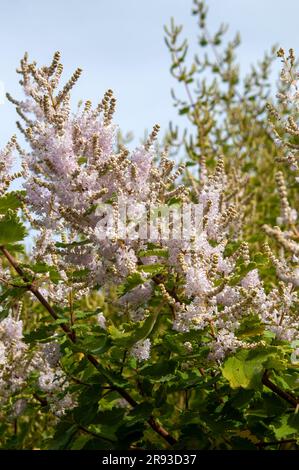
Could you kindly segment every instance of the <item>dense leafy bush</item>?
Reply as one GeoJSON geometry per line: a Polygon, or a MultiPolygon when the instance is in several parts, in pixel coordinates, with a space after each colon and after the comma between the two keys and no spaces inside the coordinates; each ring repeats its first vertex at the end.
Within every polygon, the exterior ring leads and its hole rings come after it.
{"type": "Polygon", "coordinates": [[[157,145],[158,125],[143,144],[131,153],[118,139],[118,128],[113,122],[115,99],[110,89],[96,108],[88,101],[73,114],[70,104],[70,94],[82,71],[78,68],[68,82],[60,88],[63,68],[57,51],[50,65],[39,68],[24,55],[19,70],[24,97],[19,100],[8,95],[21,119],[17,126],[26,141],[23,149],[15,135],[0,155],[0,299],[0,358],[1,448],[100,449],[136,448],[155,449],[256,449],[297,448],[298,428],[298,318],[299,252],[296,203],[298,178],[297,74],[294,52],[277,51],[283,65],[277,108],[271,101],[269,74],[272,56],[268,54],[241,84],[235,53],[239,38],[223,46],[224,27],[212,36],[206,27],[206,4],[195,0],[194,11],[200,25],[199,47],[212,49],[212,55],[196,55],[189,66],[186,41],[179,43],[181,28],[172,23],[166,30],[166,41],[172,56],[171,74],[185,87],[187,99],[174,97],[179,113],[189,119],[188,131],[171,126],[161,151],[157,145]],[[177,153],[184,163],[178,165],[168,154],[177,153]],[[20,177],[19,190],[11,190],[11,183],[20,177]],[[32,249],[24,240],[29,233],[32,249]],[[20,171],[14,172],[19,161],[20,171]]]}

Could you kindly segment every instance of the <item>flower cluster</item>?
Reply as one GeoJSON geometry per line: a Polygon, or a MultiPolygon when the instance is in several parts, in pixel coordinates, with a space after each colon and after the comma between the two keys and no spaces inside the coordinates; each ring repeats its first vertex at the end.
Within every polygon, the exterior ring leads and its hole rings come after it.
{"type": "Polygon", "coordinates": [[[21,392],[26,385],[30,374],[34,369],[32,362],[32,356],[27,345],[23,339],[23,325],[22,320],[15,318],[10,314],[0,322],[0,400],[1,406],[6,405],[9,399],[21,392]]]}
{"type": "Polygon", "coordinates": [[[20,149],[15,136],[13,136],[4,149],[0,151],[0,196],[4,195],[7,191],[11,183],[16,179],[23,175],[23,171],[13,172],[13,168],[15,163],[15,155],[17,150],[20,151],[20,149]]]}
{"type": "Polygon", "coordinates": [[[176,177],[182,172],[182,168],[171,174],[174,164],[164,156],[159,166],[154,163],[153,145],[160,126],[155,126],[146,143],[130,154],[126,148],[116,146],[117,127],[112,123],[115,101],[111,90],[107,91],[101,103],[93,110],[90,101],[74,115],[70,109],[70,91],[82,72],[78,69],[60,92],[56,93],[62,71],[62,66],[59,61],[59,53],[56,53],[50,67],[36,68],[35,63],[29,63],[26,55],[21,62],[22,83],[27,100],[17,101],[10,97],[23,121],[19,126],[31,148],[30,153],[23,152],[23,164],[27,170],[25,186],[27,207],[34,213],[33,226],[41,230],[35,255],[53,263],[53,255],[58,254],[54,242],[55,236],[60,235],[67,248],[62,249],[65,264],[88,269],[90,274],[89,285],[106,283],[110,280],[122,279],[136,269],[138,247],[128,238],[121,243],[113,237],[115,228],[101,222],[103,217],[101,205],[109,203],[116,209],[118,199],[122,198],[130,209],[129,219],[133,221],[137,216],[140,203],[166,202],[175,195],[184,195],[184,188],[178,187],[174,193],[170,190],[176,177]],[[78,244],[78,234],[85,240],[78,244]]]}
{"type": "MultiPolygon", "coordinates": [[[[259,317],[261,323],[265,329],[271,331],[278,339],[294,340],[298,334],[299,322],[295,320],[292,310],[298,301],[297,296],[288,284],[266,293],[256,268],[248,269],[250,265],[249,249],[247,243],[242,243],[238,251],[229,256],[225,256],[226,247],[229,241],[228,233],[236,214],[235,210],[230,207],[222,209],[220,202],[223,198],[224,184],[225,178],[222,165],[215,170],[216,178],[210,178],[208,183],[209,187],[204,186],[201,196],[204,210],[204,228],[200,236],[187,249],[186,245],[177,256],[183,274],[185,294],[189,302],[178,302],[172,299],[175,313],[174,330],[185,332],[191,329],[208,330],[211,337],[210,345],[211,349],[210,359],[217,360],[223,360],[227,354],[234,352],[240,348],[251,348],[257,346],[259,342],[242,340],[239,330],[243,320],[253,313],[259,317]],[[236,270],[241,260],[247,273],[235,282],[236,270]]],[[[165,296],[167,301],[167,292],[165,296]]]]}
{"type": "Polygon", "coordinates": [[[47,401],[50,407],[51,412],[58,417],[63,416],[68,411],[76,406],[76,400],[73,394],[68,393],[69,383],[65,374],[59,366],[60,352],[60,347],[58,342],[51,342],[50,343],[46,343],[41,347],[36,364],[39,373],[38,386],[40,390],[46,393],[47,397],[47,401]]]}
{"type": "MultiPolygon", "coordinates": [[[[227,245],[239,237],[242,209],[228,197],[228,179],[225,171],[223,158],[219,157],[214,173],[209,176],[205,171],[196,191],[196,202],[202,217],[200,231],[190,224],[188,237],[165,237],[161,221],[156,223],[156,230],[145,239],[135,237],[136,221],[142,223],[142,211],[145,206],[159,204],[169,208],[174,200],[182,206],[192,200],[184,185],[175,185],[176,179],[183,173],[183,165],[174,171],[174,164],[163,152],[160,158],[155,152],[154,143],[159,129],[156,125],[146,143],[131,153],[124,147],[117,147],[116,135],[117,129],[112,120],[115,107],[115,98],[109,89],[100,104],[94,109],[89,101],[73,115],[70,106],[70,92],[82,72],[78,68],[62,90],[57,91],[62,71],[59,53],[55,53],[51,66],[39,68],[25,56],[21,62],[20,72],[26,100],[18,101],[10,97],[23,121],[19,126],[29,144],[30,152],[22,152],[23,166],[26,170],[24,187],[26,191],[26,204],[31,213],[31,225],[40,232],[35,252],[35,257],[57,267],[61,280],[54,286],[41,286],[45,297],[64,305],[72,292],[79,297],[95,286],[107,287],[124,282],[128,276],[139,274],[140,282],[119,299],[118,305],[122,312],[128,312],[131,320],[140,321],[151,312],[144,311],[158,287],[173,312],[173,329],[182,333],[192,329],[204,331],[208,336],[211,350],[210,359],[223,360],[227,354],[243,347],[253,348],[260,342],[242,339],[239,333],[243,320],[252,314],[258,316],[264,327],[275,333],[277,337],[294,338],[298,326],[292,317],[292,308],[297,295],[289,290],[289,283],[297,285],[297,269],[291,271],[271,254],[271,258],[280,269],[280,278],[288,283],[279,302],[277,290],[266,293],[256,268],[249,269],[250,259],[248,246],[244,243],[228,257],[226,253],[227,245]],[[159,280],[148,271],[157,265],[178,279],[180,293],[168,292],[164,276],[159,280]],[[103,206],[110,206],[113,214],[120,210],[120,201],[126,204],[127,216],[123,232],[105,216],[103,206]],[[68,282],[68,272],[75,269],[87,270],[83,280],[68,282]],[[245,269],[243,277],[236,275],[241,263],[245,269]],[[156,250],[148,250],[148,243],[152,244],[156,250]],[[62,242],[56,242],[59,235],[62,242]]],[[[277,180],[282,206],[280,221],[293,225],[297,214],[288,204],[283,175],[278,173],[277,180]]],[[[132,354],[142,361],[149,357],[150,341],[146,340],[132,348],[132,354]]],[[[296,246],[287,233],[269,227],[265,229],[279,240],[285,246],[296,246]]],[[[100,315],[98,322],[101,327],[106,328],[106,319],[100,315]]],[[[49,371],[50,383],[54,383],[49,371]]]]}
{"type": "MultiPolygon", "coordinates": [[[[279,256],[276,256],[269,246],[265,244],[265,250],[268,256],[275,268],[278,277],[285,285],[284,289],[289,300],[286,304],[288,311],[293,303],[296,295],[295,290],[299,284],[299,277],[298,256],[299,252],[298,235],[298,214],[296,209],[292,207],[289,202],[288,189],[285,177],[283,171],[277,171],[276,178],[277,191],[280,199],[281,213],[277,220],[277,226],[264,225],[264,230],[269,237],[275,240],[280,249],[279,256]]],[[[274,135],[274,140],[277,146],[279,154],[278,161],[287,164],[292,173],[295,172],[295,180],[298,184],[298,164],[297,166],[298,154],[297,146],[293,141],[299,133],[299,128],[297,123],[298,103],[298,73],[296,70],[296,62],[293,49],[290,49],[287,57],[282,47],[277,53],[282,62],[281,80],[284,88],[278,92],[277,97],[280,105],[277,109],[273,107],[269,106],[270,116],[270,125],[274,135]]],[[[292,321],[295,329],[298,325],[298,321],[292,321]]]]}
{"type": "Polygon", "coordinates": [[[285,164],[298,176],[298,146],[293,141],[298,134],[299,128],[297,122],[297,117],[299,102],[298,79],[299,77],[296,68],[296,60],[293,49],[289,50],[288,56],[281,47],[277,53],[277,57],[281,58],[282,66],[280,78],[281,78],[281,86],[276,96],[279,102],[279,106],[275,107],[269,104],[268,107],[270,119],[270,126],[275,144],[279,150],[279,156],[276,160],[285,164]]]}
{"type": "Polygon", "coordinates": [[[38,388],[47,394],[47,400],[50,406],[50,410],[57,416],[62,416],[68,410],[74,407],[76,403],[75,399],[67,390],[69,385],[64,374],[59,366],[60,351],[58,342],[44,343],[38,350],[31,350],[28,344],[25,343],[23,336],[23,321],[10,314],[0,322],[0,374],[1,406],[7,405],[12,398],[14,402],[12,412],[13,416],[20,416],[25,409],[28,401],[24,398],[17,398],[26,393],[26,388],[30,382],[30,377],[33,381],[34,374],[38,374],[38,388]]]}

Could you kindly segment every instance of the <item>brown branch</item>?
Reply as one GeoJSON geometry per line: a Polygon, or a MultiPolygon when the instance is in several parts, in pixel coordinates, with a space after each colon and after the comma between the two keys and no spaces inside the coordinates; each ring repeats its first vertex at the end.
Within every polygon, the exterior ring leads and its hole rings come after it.
{"type": "Polygon", "coordinates": [[[96,438],[102,440],[106,441],[110,443],[116,443],[116,441],[106,437],[102,435],[100,435],[92,431],[91,431],[83,426],[82,425],[78,425],[78,429],[83,432],[96,438]]]}
{"type": "Polygon", "coordinates": [[[299,400],[291,394],[290,393],[283,390],[275,384],[269,379],[269,372],[270,371],[266,370],[263,375],[262,379],[262,383],[268,388],[283,399],[284,400],[288,402],[292,407],[297,408],[299,405],[299,400]]]}
{"type": "Polygon", "coordinates": [[[46,407],[48,404],[47,400],[44,398],[40,397],[37,393],[33,393],[33,397],[40,403],[42,407],[46,407]]]}
{"type": "MultiPolygon", "coordinates": [[[[0,250],[6,258],[10,264],[21,277],[24,281],[28,283],[28,286],[24,286],[34,295],[50,314],[54,320],[60,319],[57,314],[48,302],[34,285],[30,283],[30,281],[27,277],[22,268],[20,267],[15,259],[8,251],[4,246],[0,246],[0,250]]],[[[68,326],[67,324],[63,323],[59,325],[62,326],[61,327],[70,339],[72,342],[74,339],[74,334],[68,326]]]]}
{"type": "Polygon", "coordinates": [[[151,416],[148,421],[149,424],[152,428],[155,431],[162,437],[171,445],[173,445],[177,443],[177,440],[171,435],[156,421],[154,417],[151,416]]]}
{"type": "MultiPolygon", "coordinates": [[[[55,311],[35,286],[31,284],[26,275],[15,259],[4,246],[0,246],[0,250],[17,273],[21,276],[24,281],[29,283],[27,289],[34,294],[34,295],[55,320],[59,318],[55,311]]],[[[157,422],[152,415],[147,421],[151,428],[165,440],[168,444],[173,445],[178,441],[171,435],[157,422]]],[[[105,377],[107,381],[134,409],[138,404],[132,396],[124,389],[118,386],[115,386],[109,377],[105,377]]],[[[76,342],[76,338],[74,334],[67,324],[63,323],[59,325],[74,344],[76,342]]],[[[90,354],[86,354],[88,361],[98,370],[102,373],[104,373],[96,357],[90,354]]]]}
{"type": "Polygon", "coordinates": [[[14,436],[17,436],[18,432],[18,421],[16,417],[13,422],[14,430],[14,436]]]}
{"type": "Polygon", "coordinates": [[[262,448],[264,447],[277,445],[289,443],[296,443],[297,441],[297,439],[283,439],[285,440],[281,440],[269,442],[261,442],[256,444],[257,447],[261,447],[262,448]]]}

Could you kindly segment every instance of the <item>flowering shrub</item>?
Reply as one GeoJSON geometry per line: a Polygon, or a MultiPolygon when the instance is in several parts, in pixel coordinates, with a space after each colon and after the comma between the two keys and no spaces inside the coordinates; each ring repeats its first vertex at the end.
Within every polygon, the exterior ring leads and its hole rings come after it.
{"type": "MultiPolygon", "coordinates": [[[[221,153],[226,137],[219,134],[215,149],[213,135],[205,131],[208,160],[204,163],[202,143],[195,147],[192,139],[186,145],[189,157],[200,152],[200,178],[182,164],[177,166],[164,149],[160,152],[156,144],[159,126],[155,126],[145,143],[132,152],[119,143],[113,117],[116,102],[110,89],[96,108],[88,101],[73,114],[70,104],[71,92],[81,73],[79,68],[64,86],[60,87],[63,68],[57,51],[50,65],[39,68],[24,55],[19,70],[24,97],[18,100],[8,95],[21,119],[17,126],[27,142],[24,150],[14,136],[0,155],[0,282],[1,286],[0,357],[1,446],[7,448],[94,449],[154,448],[194,449],[248,449],[296,447],[298,427],[298,339],[297,290],[299,283],[296,213],[289,203],[283,173],[278,171],[276,179],[282,210],[274,227],[267,218],[262,234],[277,242],[280,249],[252,240],[257,223],[243,227],[249,188],[233,182],[246,180],[247,165],[226,163],[232,147],[221,153]],[[22,189],[10,191],[10,182],[21,177],[22,189]],[[25,234],[30,232],[33,247],[30,251],[24,249],[25,234]],[[22,164],[19,172],[11,174],[18,160],[22,164]]],[[[269,134],[274,132],[272,118],[279,115],[271,106],[270,126],[258,117],[265,110],[249,105],[241,108],[241,98],[236,105],[248,120],[256,119],[260,135],[267,127],[267,135],[262,137],[273,148],[269,134]]],[[[200,131],[201,109],[192,101],[186,112],[200,131]]],[[[251,144],[239,128],[229,135],[233,142],[240,132],[240,149],[251,144]]],[[[205,6],[196,0],[195,5],[204,25],[205,6]]],[[[195,71],[191,71],[178,79],[188,85],[195,71]]],[[[232,108],[221,108],[219,113],[231,119],[232,108]]],[[[232,99],[236,79],[229,78],[229,92],[232,99]]],[[[259,178],[260,163],[256,162],[252,178],[259,178]]],[[[292,52],[284,66],[295,66],[292,52]]],[[[174,50],[175,28],[170,41],[174,50]]],[[[296,93],[288,98],[296,101],[296,93]]]]}

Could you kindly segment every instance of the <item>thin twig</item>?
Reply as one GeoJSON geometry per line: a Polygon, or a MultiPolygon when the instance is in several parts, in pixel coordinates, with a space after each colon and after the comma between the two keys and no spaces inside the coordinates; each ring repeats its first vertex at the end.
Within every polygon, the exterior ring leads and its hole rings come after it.
{"type": "Polygon", "coordinates": [[[263,373],[262,382],[264,385],[290,404],[292,407],[297,408],[299,405],[299,400],[291,394],[290,393],[283,390],[275,384],[269,379],[269,371],[267,370],[263,373]]]}
{"type": "Polygon", "coordinates": [[[297,439],[286,439],[282,440],[269,442],[261,442],[256,444],[257,447],[264,447],[278,445],[288,443],[296,443],[297,441],[297,439]]]}
{"type": "Polygon", "coordinates": [[[92,431],[91,431],[83,426],[82,425],[78,425],[78,429],[85,433],[94,437],[98,439],[106,441],[110,443],[116,443],[116,441],[106,437],[102,435],[100,435],[92,431]]]}

